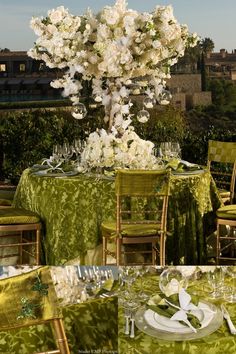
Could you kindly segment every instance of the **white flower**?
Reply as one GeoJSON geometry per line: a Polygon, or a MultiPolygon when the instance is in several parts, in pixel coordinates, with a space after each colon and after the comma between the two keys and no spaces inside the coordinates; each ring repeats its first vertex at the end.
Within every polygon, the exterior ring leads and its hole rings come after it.
{"type": "Polygon", "coordinates": [[[52,10],[48,12],[48,15],[50,19],[53,24],[57,24],[58,22],[62,21],[63,18],[67,13],[62,5],[55,10],[52,10]]]}
{"type": "MultiPolygon", "coordinates": [[[[170,69],[184,53],[186,46],[194,46],[197,42],[198,38],[196,34],[190,35],[186,25],[180,25],[175,18],[172,6],[159,6],[151,13],[139,13],[133,10],[127,9],[127,2],[123,0],[117,0],[114,5],[104,7],[99,14],[95,16],[89,9],[83,16],[73,16],[62,6],[50,10],[46,18],[33,18],[30,23],[31,27],[38,36],[34,47],[28,51],[28,55],[38,60],[43,60],[49,68],[68,69],[62,77],[50,84],[54,87],[63,89],[63,96],[70,97],[74,105],[79,102],[82,86],[82,80],[92,80],[93,99],[97,102],[102,102],[105,108],[104,120],[108,125],[111,132],[107,136],[103,131],[89,137],[85,158],[93,167],[99,163],[105,166],[129,166],[135,168],[156,168],[156,161],[152,151],[151,142],[145,142],[136,135],[131,127],[132,119],[130,112],[131,103],[129,99],[130,91],[126,86],[132,83],[131,79],[144,76],[149,77],[146,93],[151,99],[155,99],[163,105],[169,104],[168,97],[163,96],[163,90],[166,84],[165,80],[170,77],[170,69]],[[166,65],[159,65],[163,60],[166,65]],[[107,78],[105,84],[102,78],[107,78]]],[[[148,114],[138,117],[141,123],[148,121],[148,114]]],[[[82,119],[82,113],[72,113],[76,119],[82,119]]],[[[151,102],[145,106],[151,108],[151,102]]],[[[141,93],[138,87],[136,94],[141,93]]]]}

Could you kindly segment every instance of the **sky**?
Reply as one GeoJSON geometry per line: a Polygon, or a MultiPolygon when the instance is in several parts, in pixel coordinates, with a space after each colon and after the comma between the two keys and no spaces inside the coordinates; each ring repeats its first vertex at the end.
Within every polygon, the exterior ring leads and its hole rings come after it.
{"type": "MultiPolygon", "coordinates": [[[[150,12],[154,9],[156,5],[172,5],[174,9],[174,14],[179,23],[188,25],[190,32],[197,32],[200,37],[204,38],[208,37],[212,39],[215,45],[214,51],[219,51],[222,47],[230,52],[236,48],[236,22],[235,18],[236,10],[236,0],[128,0],[128,7],[142,12],[146,11],[150,12]]],[[[106,5],[113,5],[116,0],[19,0],[0,0],[0,48],[8,48],[11,50],[26,50],[30,49],[37,38],[29,25],[31,17],[35,16],[39,17],[47,15],[47,11],[62,5],[70,11],[74,15],[81,15],[89,6],[95,14],[106,5]]]]}

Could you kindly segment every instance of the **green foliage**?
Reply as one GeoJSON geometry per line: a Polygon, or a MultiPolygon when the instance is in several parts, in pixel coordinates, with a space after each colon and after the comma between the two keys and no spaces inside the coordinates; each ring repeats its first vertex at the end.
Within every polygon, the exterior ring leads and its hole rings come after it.
{"type": "Polygon", "coordinates": [[[27,101],[7,102],[0,102],[0,110],[13,109],[36,108],[56,107],[60,107],[71,106],[71,102],[67,99],[62,99],[58,100],[52,100],[42,101],[44,100],[36,101],[27,101]]]}
{"type": "Polygon", "coordinates": [[[147,124],[139,123],[135,118],[135,113],[138,109],[136,105],[134,109],[135,109],[133,121],[133,125],[138,133],[140,137],[146,140],[151,140],[157,146],[159,146],[161,142],[169,141],[176,142],[182,142],[185,134],[185,130],[186,126],[184,117],[183,113],[179,110],[170,105],[166,106],[158,106],[150,111],[150,118],[147,124]]]}
{"type": "Polygon", "coordinates": [[[236,98],[236,86],[230,81],[219,79],[211,79],[210,81],[209,79],[207,86],[207,90],[211,91],[212,93],[212,98],[213,104],[220,105],[226,105],[235,104],[236,98]]]}
{"type": "MultiPolygon", "coordinates": [[[[77,120],[72,117],[70,109],[41,110],[2,112],[0,115],[0,155],[5,156],[1,167],[1,156],[0,157],[0,180],[6,178],[10,179],[16,185],[24,169],[36,163],[40,162],[42,158],[48,158],[52,153],[53,144],[61,144],[65,141],[71,143],[76,139],[85,139],[91,132],[104,126],[103,118],[104,112],[102,107],[90,108],[86,118],[82,120],[77,120]]],[[[236,141],[236,127],[235,123],[236,115],[236,107],[232,105],[223,109],[222,106],[212,105],[206,108],[199,107],[184,114],[177,109],[171,106],[158,106],[150,111],[150,119],[148,123],[143,124],[138,122],[135,116],[140,107],[140,103],[136,102],[133,108],[133,126],[142,139],[151,140],[158,147],[160,143],[166,141],[179,142],[181,146],[183,159],[193,162],[202,164],[206,164],[208,139],[212,139],[226,141],[236,141]]]]}

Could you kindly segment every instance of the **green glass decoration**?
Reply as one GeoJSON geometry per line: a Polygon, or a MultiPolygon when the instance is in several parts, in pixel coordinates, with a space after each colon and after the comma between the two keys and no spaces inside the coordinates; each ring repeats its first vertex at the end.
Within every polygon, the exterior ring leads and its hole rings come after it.
{"type": "Polygon", "coordinates": [[[17,320],[22,319],[36,319],[35,310],[35,309],[41,305],[37,304],[34,304],[27,298],[23,297],[21,298],[22,308],[18,316],[17,315],[17,320]]]}
{"type": "Polygon", "coordinates": [[[49,287],[48,285],[43,283],[40,278],[39,274],[37,272],[36,279],[36,280],[32,288],[33,291],[37,291],[42,296],[47,296],[48,294],[48,287],[49,287]]]}

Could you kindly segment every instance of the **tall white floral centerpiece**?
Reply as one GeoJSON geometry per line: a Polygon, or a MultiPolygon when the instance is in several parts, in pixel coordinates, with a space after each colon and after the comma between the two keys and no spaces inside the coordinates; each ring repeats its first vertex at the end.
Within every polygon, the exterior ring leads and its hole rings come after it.
{"type": "Polygon", "coordinates": [[[135,118],[144,123],[149,119],[148,108],[152,108],[154,104],[169,104],[169,94],[165,89],[166,79],[170,78],[170,67],[176,63],[179,57],[183,56],[186,47],[196,45],[198,38],[196,34],[190,34],[186,25],[180,25],[175,18],[171,6],[157,6],[152,13],[141,13],[127,8],[126,0],[117,0],[114,6],[106,6],[96,16],[89,10],[83,15],[75,16],[62,6],[49,11],[46,18],[32,18],[31,27],[39,37],[34,46],[28,53],[33,58],[43,60],[48,67],[64,69],[65,73],[62,78],[53,81],[51,85],[55,88],[63,88],[63,95],[70,98],[73,103],[74,109],[72,115],[77,119],[83,119],[88,111],[81,101],[82,80],[89,80],[92,84],[92,95],[95,102],[99,102],[105,107],[104,124],[104,129],[92,133],[88,138],[86,147],[82,155],[83,160],[92,167],[100,166],[111,167],[155,168],[155,160],[153,152],[154,143],[143,140],[134,132],[131,120],[135,118]],[[137,78],[145,78],[146,84],[143,103],[143,109],[138,112],[136,118],[129,112],[132,105],[131,96],[137,87],[137,78]]]}

